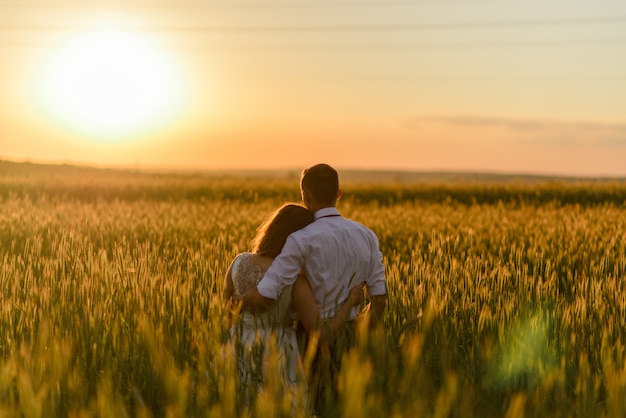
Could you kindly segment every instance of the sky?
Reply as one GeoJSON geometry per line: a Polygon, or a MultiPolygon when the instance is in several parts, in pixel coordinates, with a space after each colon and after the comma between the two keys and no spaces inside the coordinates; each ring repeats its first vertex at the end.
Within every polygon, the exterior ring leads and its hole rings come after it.
{"type": "Polygon", "coordinates": [[[216,0],[204,1],[166,0],[144,1],[0,0],[0,160],[154,169],[299,169],[322,161],[343,169],[487,172],[579,176],[626,177],[626,1],[597,0],[216,0]]]}

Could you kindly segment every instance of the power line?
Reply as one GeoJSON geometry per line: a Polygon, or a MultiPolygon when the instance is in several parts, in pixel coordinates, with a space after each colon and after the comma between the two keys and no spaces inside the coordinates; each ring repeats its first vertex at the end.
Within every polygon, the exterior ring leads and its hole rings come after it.
{"type": "MultiPolygon", "coordinates": [[[[416,7],[428,5],[443,5],[462,4],[466,5],[514,3],[520,2],[520,0],[423,0],[419,1],[363,1],[341,2],[336,1],[330,2],[310,2],[296,3],[292,2],[260,3],[237,3],[233,2],[223,3],[191,2],[143,2],[130,4],[126,3],[119,4],[115,7],[126,10],[139,9],[200,9],[204,10],[219,9],[273,9],[288,8],[293,9],[366,7],[400,7],[405,6],[416,7]]],[[[111,7],[99,4],[87,4],[83,2],[65,2],[41,4],[24,2],[9,4],[0,4],[0,7],[15,9],[23,8],[28,9],[36,8],[41,9],[78,8],[101,9],[111,7]]]]}
{"type": "Polygon", "coordinates": [[[391,44],[347,45],[287,45],[253,46],[249,45],[239,46],[200,46],[196,49],[226,50],[263,51],[274,50],[297,51],[309,51],[313,50],[330,51],[350,51],[361,52],[369,50],[378,52],[383,51],[415,49],[434,50],[460,49],[483,48],[500,48],[523,47],[577,46],[584,45],[602,45],[626,43],[626,38],[606,38],[604,39],[548,40],[530,41],[511,41],[440,43],[413,43],[391,44]]]}
{"type": "Polygon", "coordinates": [[[202,32],[321,32],[349,32],[356,31],[360,32],[379,31],[427,30],[436,29],[490,28],[495,27],[561,25],[611,23],[626,22],[626,17],[618,17],[589,18],[575,19],[520,21],[463,22],[447,23],[426,23],[404,24],[382,25],[353,25],[321,26],[287,26],[227,27],[183,28],[168,28],[164,27],[161,31],[202,32]]]}
{"type": "MultiPolygon", "coordinates": [[[[292,32],[357,32],[380,31],[424,30],[443,29],[461,29],[484,28],[513,27],[559,25],[597,24],[626,22],[626,16],[610,16],[608,17],[582,18],[531,20],[493,21],[473,22],[425,23],[378,25],[335,25],[313,26],[208,26],[188,27],[166,26],[153,26],[145,28],[136,28],[142,30],[164,32],[225,32],[242,33],[265,32],[269,33],[292,32]]],[[[29,26],[25,25],[7,25],[0,28],[0,31],[68,31],[79,29],[84,30],[92,27],[72,25],[71,29],[66,26],[46,25],[29,26]]]]}
{"type": "MultiPolygon", "coordinates": [[[[212,80],[226,80],[242,82],[252,82],[315,83],[329,84],[340,83],[379,83],[388,84],[435,83],[509,83],[513,82],[539,84],[545,83],[554,84],[582,83],[586,81],[616,83],[626,83],[626,74],[575,74],[557,73],[546,75],[514,74],[487,74],[465,75],[453,74],[439,75],[401,74],[385,76],[381,75],[360,74],[342,75],[294,75],[289,73],[275,74],[269,73],[265,75],[226,74],[219,76],[213,76],[212,80]]],[[[0,75],[6,76],[23,75],[21,71],[14,68],[8,68],[0,66],[0,75]]]]}
{"type": "MultiPolygon", "coordinates": [[[[574,39],[534,40],[511,40],[505,41],[426,43],[402,43],[346,45],[336,44],[329,45],[319,44],[263,45],[222,45],[174,46],[173,49],[224,51],[242,51],[246,52],[253,51],[263,52],[269,51],[304,52],[316,51],[341,52],[362,52],[373,51],[371,52],[406,50],[447,50],[481,48],[543,47],[564,46],[606,45],[626,43],[626,37],[613,38],[574,39]]],[[[18,41],[14,40],[8,41],[0,40],[0,45],[18,47],[40,47],[45,46],[46,42],[26,41],[18,41]]]]}
{"type": "Polygon", "coordinates": [[[298,83],[305,82],[369,82],[392,83],[418,82],[435,83],[443,83],[456,82],[460,83],[471,82],[494,83],[509,83],[513,81],[519,82],[540,83],[544,82],[549,83],[561,82],[565,83],[587,81],[605,81],[609,82],[620,81],[626,81],[626,75],[622,74],[555,74],[545,76],[538,76],[518,74],[504,75],[478,75],[474,76],[452,75],[413,75],[379,76],[358,75],[342,76],[325,76],[321,75],[309,76],[274,75],[262,76],[246,76],[226,75],[222,78],[252,82],[261,81],[273,81],[294,82],[298,83]]]}

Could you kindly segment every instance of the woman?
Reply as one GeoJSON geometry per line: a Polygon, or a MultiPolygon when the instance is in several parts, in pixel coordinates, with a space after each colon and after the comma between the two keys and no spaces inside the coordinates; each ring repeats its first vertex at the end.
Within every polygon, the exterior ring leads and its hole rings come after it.
{"type": "MultiPolygon", "coordinates": [[[[291,298],[307,310],[300,312],[300,319],[308,333],[322,328],[319,313],[310,287],[304,276],[300,276],[294,285],[284,289],[278,300],[266,309],[254,311],[243,309],[240,313],[237,323],[233,326],[232,331],[238,339],[238,353],[241,379],[244,385],[262,386],[263,364],[271,338],[275,338],[276,344],[280,352],[280,364],[285,386],[292,386],[305,378],[298,373],[300,359],[294,321],[294,307],[291,298]]],[[[292,233],[310,224],[314,219],[313,214],[303,206],[295,204],[285,204],[272,214],[260,225],[254,238],[252,251],[238,254],[231,264],[225,277],[223,297],[232,314],[236,306],[235,297],[243,295],[259,282],[275,257],[279,254],[288,236],[292,233]]],[[[326,323],[320,338],[325,339],[330,338],[338,331],[349,316],[351,308],[359,304],[363,299],[362,285],[352,290],[348,299],[340,308],[334,318],[326,323]]]]}

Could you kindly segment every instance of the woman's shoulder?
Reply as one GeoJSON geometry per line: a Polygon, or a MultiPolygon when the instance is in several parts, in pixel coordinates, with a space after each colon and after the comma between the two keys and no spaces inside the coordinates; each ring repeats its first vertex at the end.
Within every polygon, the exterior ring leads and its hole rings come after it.
{"type": "Polygon", "coordinates": [[[249,259],[251,263],[257,266],[264,271],[266,271],[271,265],[273,261],[273,258],[268,257],[253,253],[249,253],[249,259]]]}
{"type": "Polygon", "coordinates": [[[242,252],[237,255],[234,260],[237,261],[241,262],[241,261],[246,259],[250,259],[250,258],[252,254],[251,252],[242,252]]]}
{"type": "Polygon", "coordinates": [[[241,253],[236,258],[233,264],[232,277],[235,288],[237,294],[244,294],[252,287],[256,285],[263,275],[264,271],[251,260],[251,253],[241,253]]]}
{"type": "Polygon", "coordinates": [[[240,267],[248,269],[251,268],[255,270],[260,270],[264,272],[269,268],[273,261],[273,259],[269,257],[259,255],[252,252],[244,252],[237,255],[233,261],[233,270],[237,271],[240,267]]]}
{"type": "Polygon", "coordinates": [[[232,267],[233,271],[236,271],[241,262],[247,259],[249,259],[251,253],[247,252],[243,252],[236,255],[232,262],[232,267]]]}

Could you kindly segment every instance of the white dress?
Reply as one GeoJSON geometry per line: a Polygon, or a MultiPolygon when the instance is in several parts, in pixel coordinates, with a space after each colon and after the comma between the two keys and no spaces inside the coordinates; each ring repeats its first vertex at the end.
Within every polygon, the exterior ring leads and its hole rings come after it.
{"type": "MultiPolygon", "coordinates": [[[[277,301],[271,304],[269,308],[253,312],[245,309],[241,311],[238,323],[234,324],[233,333],[237,339],[237,352],[240,374],[243,384],[253,384],[262,387],[263,383],[262,377],[267,368],[279,367],[283,380],[282,384],[287,388],[292,387],[298,382],[305,379],[301,371],[300,358],[296,333],[294,326],[294,312],[291,302],[291,285],[283,290],[277,301]],[[278,365],[269,363],[269,359],[274,357],[269,356],[271,344],[275,344],[278,351],[278,365]]],[[[252,262],[251,253],[247,252],[238,255],[234,261],[231,276],[235,290],[235,294],[240,295],[245,293],[258,283],[264,275],[264,270],[252,262]]]]}

